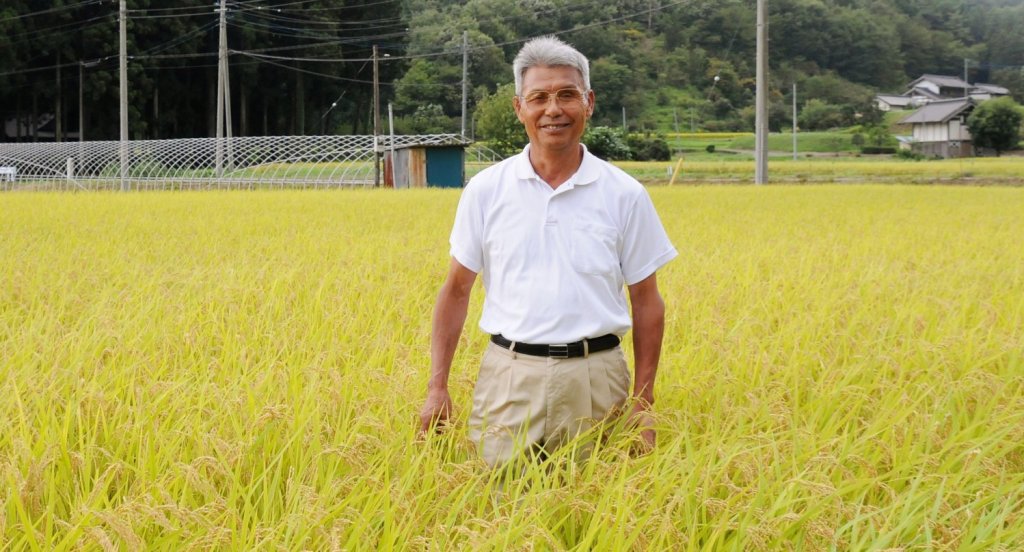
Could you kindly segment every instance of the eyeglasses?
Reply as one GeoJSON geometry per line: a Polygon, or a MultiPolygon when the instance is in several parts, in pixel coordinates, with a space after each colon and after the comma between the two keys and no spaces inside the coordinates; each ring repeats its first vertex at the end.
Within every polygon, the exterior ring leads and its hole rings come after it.
{"type": "Polygon", "coordinates": [[[563,107],[585,103],[585,94],[576,88],[564,88],[551,92],[541,90],[533,91],[520,97],[530,109],[540,109],[546,107],[553,96],[557,104],[563,107]]]}

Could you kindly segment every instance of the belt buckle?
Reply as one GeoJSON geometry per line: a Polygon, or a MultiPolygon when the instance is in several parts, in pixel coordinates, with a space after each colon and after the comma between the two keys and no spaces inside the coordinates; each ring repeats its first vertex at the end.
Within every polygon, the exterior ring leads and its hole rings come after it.
{"type": "Polygon", "coordinates": [[[569,353],[568,344],[553,344],[548,346],[548,353],[550,358],[563,359],[569,358],[569,353]]]}

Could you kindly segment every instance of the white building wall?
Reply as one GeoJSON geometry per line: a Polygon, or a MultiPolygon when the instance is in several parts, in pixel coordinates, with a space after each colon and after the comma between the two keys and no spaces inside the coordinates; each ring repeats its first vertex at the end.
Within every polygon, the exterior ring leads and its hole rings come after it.
{"type": "Polygon", "coordinates": [[[949,130],[947,124],[937,123],[929,123],[927,124],[915,124],[913,127],[913,135],[916,142],[943,142],[948,140],[949,130]]]}
{"type": "Polygon", "coordinates": [[[933,93],[937,95],[940,94],[940,87],[936,84],[926,80],[917,84],[918,87],[926,89],[933,93]]]}
{"type": "Polygon", "coordinates": [[[961,123],[961,120],[956,119],[949,122],[949,132],[950,140],[971,141],[972,137],[966,124],[961,123]]]}

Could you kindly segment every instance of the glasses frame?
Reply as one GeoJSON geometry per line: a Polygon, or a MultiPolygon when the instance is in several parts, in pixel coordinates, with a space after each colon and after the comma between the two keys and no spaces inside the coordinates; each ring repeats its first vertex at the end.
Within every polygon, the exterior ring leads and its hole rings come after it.
{"type": "Polygon", "coordinates": [[[543,109],[550,105],[551,99],[554,98],[557,105],[561,107],[565,107],[575,105],[587,105],[588,101],[588,94],[589,90],[583,91],[576,87],[565,87],[554,91],[540,90],[531,91],[527,94],[517,96],[526,108],[537,110],[543,109]],[[562,92],[572,91],[572,97],[563,97],[562,92]]]}

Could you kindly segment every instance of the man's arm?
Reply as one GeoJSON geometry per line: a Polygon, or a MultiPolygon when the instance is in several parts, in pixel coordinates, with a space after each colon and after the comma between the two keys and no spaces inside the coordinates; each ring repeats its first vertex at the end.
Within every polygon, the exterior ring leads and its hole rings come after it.
{"type": "Polygon", "coordinates": [[[665,305],[657,286],[656,274],[652,274],[643,280],[628,287],[632,311],[634,360],[635,367],[633,397],[634,401],[631,417],[643,428],[642,435],[647,446],[652,448],[656,440],[652,420],[646,413],[654,402],[654,385],[659,362],[664,330],[665,305]]]}
{"type": "Polygon", "coordinates": [[[438,296],[433,315],[431,343],[431,370],[426,401],[420,413],[420,430],[421,434],[427,431],[431,426],[440,425],[447,421],[452,410],[452,404],[448,389],[448,379],[452,362],[467,314],[469,299],[477,274],[464,266],[452,257],[447,276],[438,296]]]}

